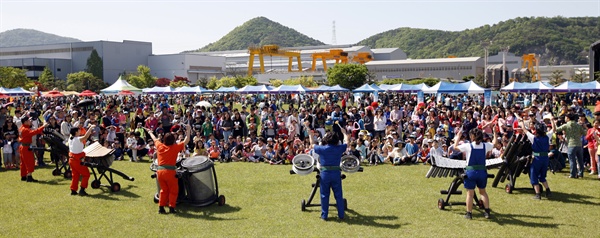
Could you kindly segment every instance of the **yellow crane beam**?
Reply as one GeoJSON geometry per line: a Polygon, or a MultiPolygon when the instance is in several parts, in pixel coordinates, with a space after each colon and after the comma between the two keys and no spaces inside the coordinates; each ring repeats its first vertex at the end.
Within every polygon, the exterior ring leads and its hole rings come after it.
{"type": "Polygon", "coordinates": [[[321,58],[324,70],[325,71],[327,71],[327,65],[326,61],[329,60],[335,60],[335,64],[344,63],[344,64],[348,62],[348,53],[340,49],[332,49],[327,52],[317,52],[312,54],[312,65],[311,69],[312,71],[316,71],[316,61],[321,58]]]}
{"type": "Polygon", "coordinates": [[[293,58],[296,58],[298,63],[298,71],[302,71],[301,55],[299,51],[295,51],[287,50],[279,48],[279,46],[275,45],[267,45],[260,47],[249,47],[248,51],[249,53],[248,70],[248,74],[250,77],[253,73],[254,65],[254,59],[257,54],[259,56],[260,70],[261,74],[265,72],[264,65],[264,55],[273,56],[286,57],[289,59],[288,68],[288,72],[294,72],[293,67],[293,58]]]}

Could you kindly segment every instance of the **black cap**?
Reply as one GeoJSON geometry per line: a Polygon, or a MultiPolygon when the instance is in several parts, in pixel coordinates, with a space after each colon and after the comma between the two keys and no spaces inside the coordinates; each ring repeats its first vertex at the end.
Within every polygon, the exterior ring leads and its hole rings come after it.
{"type": "Polygon", "coordinates": [[[28,116],[24,116],[22,117],[21,118],[21,123],[23,123],[29,120],[30,118],[28,116]]]}

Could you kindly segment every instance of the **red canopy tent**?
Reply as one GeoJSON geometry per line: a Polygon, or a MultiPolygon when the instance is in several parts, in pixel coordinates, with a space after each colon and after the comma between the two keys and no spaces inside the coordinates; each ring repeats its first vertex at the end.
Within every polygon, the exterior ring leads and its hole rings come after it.
{"type": "Polygon", "coordinates": [[[86,90],[82,92],[78,95],[83,97],[90,96],[95,96],[98,94],[90,90],[86,90]]]}
{"type": "Polygon", "coordinates": [[[47,93],[42,95],[42,97],[59,97],[64,96],[64,94],[58,91],[54,90],[48,92],[47,93]]]}
{"type": "Polygon", "coordinates": [[[127,90],[123,90],[119,92],[118,95],[122,95],[127,96],[135,95],[136,94],[131,91],[127,90]]]}
{"type": "Polygon", "coordinates": [[[0,94],[0,99],[4,99],[9,98],[11,97],[5,94],[1,93],[0,94]]]}

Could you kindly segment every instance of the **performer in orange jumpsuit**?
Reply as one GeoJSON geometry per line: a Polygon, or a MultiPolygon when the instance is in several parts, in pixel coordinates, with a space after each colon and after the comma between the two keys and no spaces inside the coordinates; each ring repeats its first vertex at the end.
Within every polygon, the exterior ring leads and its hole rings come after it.
{"type": "Polygon", "coordinates": [[[43,130],[47,124],[45,121],[44,125],[34,130],[31,129],[31,121],[29,116],[25,116],[20,119],[22,124],[19,130],[19,142],[21,143],[19,147],[20,161],[21,159],[20,165],[21,181],[34,182],[38,182],[38,180],[32,178],[32,174],[35,168],[35,160],[34,155],[30,148],[32,141],[33,136],[36,135],[41,134],[43,130]]]}
{"type": "Polygon", "coordinates": [[[90,173],[88,168],[80,163],[83,161],[81,160],[85,158],[85,153],[83,150],[86,142],[92,133],[96,126],[92,125],[84,136],[81,136],[81,132],[80,128],[71,128],[70,133],[71,136],[69,140],[69,163],[72,173],[72,179],[70,187],[71,195],[78,195],[84,196],[89,195],[84,191],[88,186],[88,182],[90,177],[90,173]],[[78,194],[77,190],[79,183],[80,175],[81,177],[81,187],[78,194]]]}
{"type": "Polygon", "coordinates": [[[186,130],[186,136],[183,142],[176,143],[176,138],[174,134],[168,133],[165,134],[162,142],[156,138],[152,131],[152,130],[145,128],[149,135],[154,141],[157,153],[157,166],[158,164],[157,179],[161,189],[159,195],[159,214],[166,214],[164,206],[168,205],[170,210],[169,213],[176,213],[175,209],[179,192],[178,189],[178,180],[176,177],[176,164],[178,156],[178,153],[184,149],[190,138],[191,128],[189,125],[183,125],[186,130]]]}

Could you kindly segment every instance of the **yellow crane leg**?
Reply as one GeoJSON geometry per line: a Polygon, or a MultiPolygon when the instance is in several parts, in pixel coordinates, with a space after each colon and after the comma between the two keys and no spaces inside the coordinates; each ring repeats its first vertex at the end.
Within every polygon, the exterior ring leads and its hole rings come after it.
{"type": "Polygon", "coordinates": [[[248,76],[252,76],[253,71],[253,67],[254,55],[253,53],[250,53],[248,64],[248,76]]]}
{"type": "Polygon", "coordinates": [[[312,65],[311,69],[313,72],[316,71],[316,58],[317,57],[313,56],[312,61],[312,65]]]}
{"type": "Polygon", "coordinates": [[[293,57],[289,57],[288,66],[288,72],[292,72],[292,65],[293,57]]]}
{"type": "Polygon", "coordinates": [[[301,57],[299,56],[297,56],[298,66],[298,71],[301,72],[303,68],[302,67],[301,57]]]}
{"type": "Polygon", "coordinates": [[[260,68],[261,73],[265,74],[263,73],[265,72],[264,65],[264,59],[263,54],[259,54],[260,68]]]}
{"type": "Polygon", "coordinates": [[[322,58],[323,68],[325,72],[327,71],[327,67],[326,60],[325,58],[322,58]]]}

